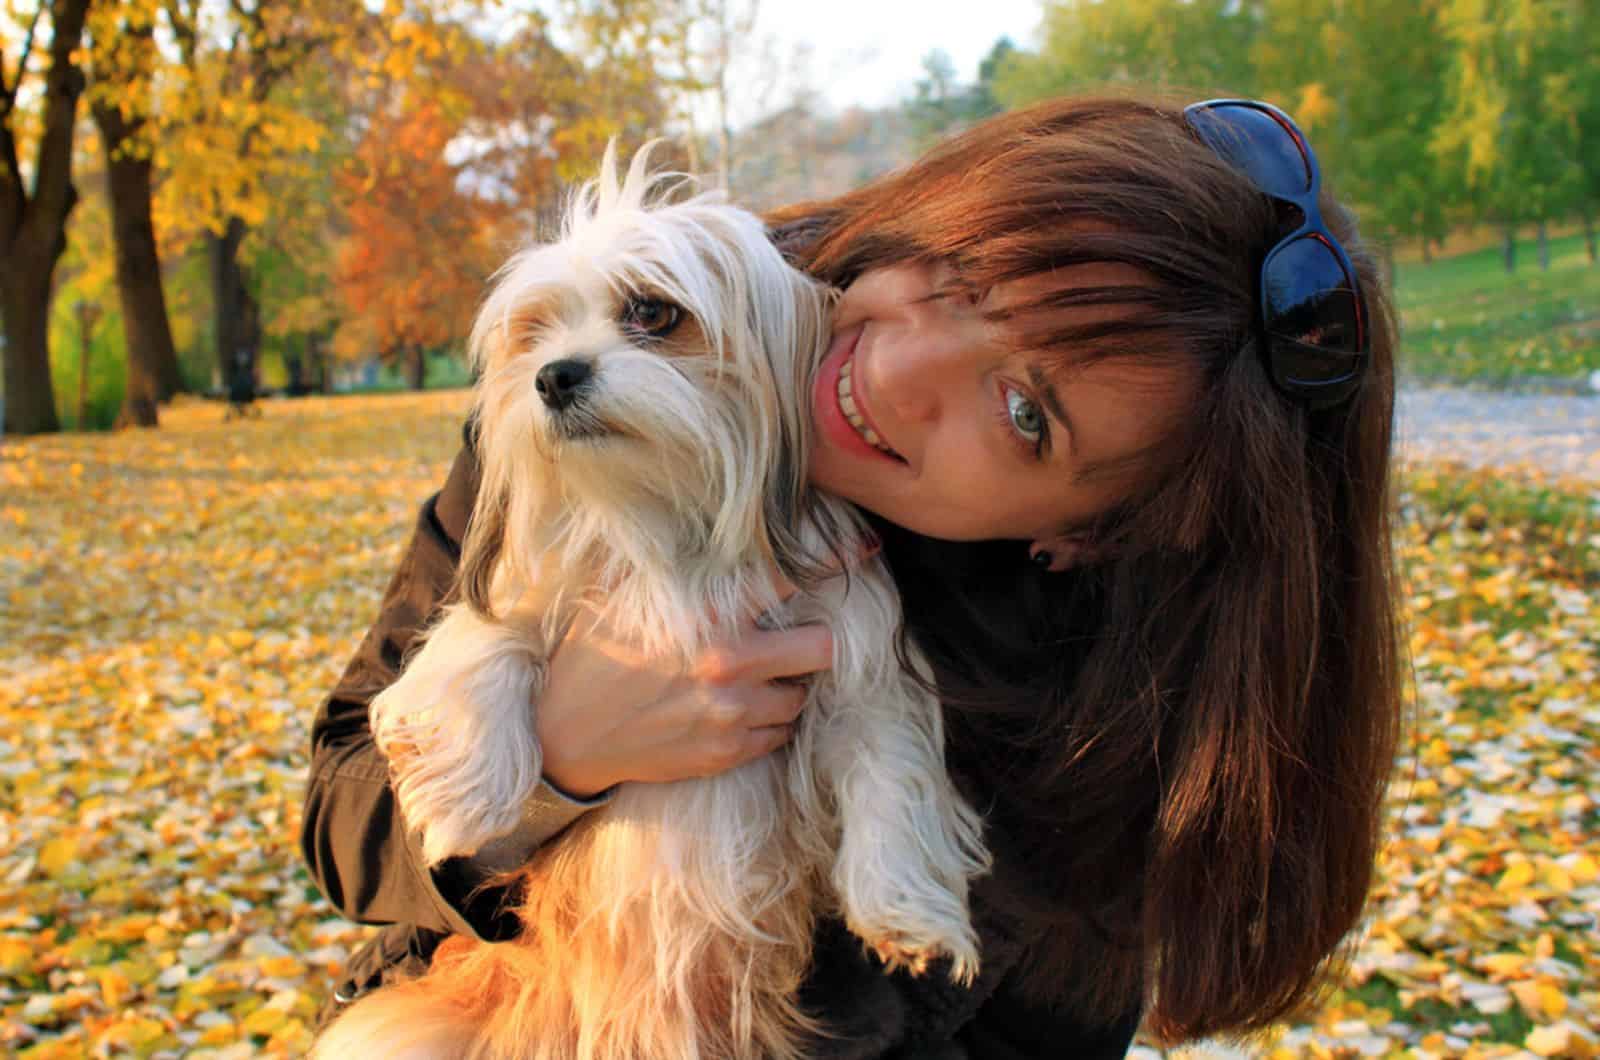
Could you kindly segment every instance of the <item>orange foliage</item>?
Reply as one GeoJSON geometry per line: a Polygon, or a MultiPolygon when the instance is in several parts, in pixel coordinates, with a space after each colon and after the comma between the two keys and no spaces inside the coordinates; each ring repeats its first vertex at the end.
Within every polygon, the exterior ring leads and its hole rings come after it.
{"type": "Polygon", "coordinates": [[[358,147],[353,163],[338,179],[346,204],[349,233],[339,251],[333,278],[349,312],[335,340],[336,353],[351,355],[438,346],[464,337],[497,250],[488,232],[503,207],[475,193],[466,167],[450,162],[446,148],[461,130],[461,124],[439,98],[429,97],[409,100],[392,114],[377,114],[358,147]]]}

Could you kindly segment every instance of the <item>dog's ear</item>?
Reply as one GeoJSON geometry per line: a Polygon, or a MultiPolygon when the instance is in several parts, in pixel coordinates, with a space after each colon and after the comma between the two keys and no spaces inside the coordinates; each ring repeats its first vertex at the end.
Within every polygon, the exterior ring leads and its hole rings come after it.
{"type": "Polygon", "coordinates": [[[503,497],[497,491],[480,490],[472,518],[462,543],[461,559],[457,573],[457,585],[462,597],[477,614],[491,621],[496,619],[491,600],[493,576],[503,550],[506,524],[506,508],[503,497]]]}
{"type": "Polygon", "coordinates": [[[840,552],[844,530],[825,517],[808,484],[808,461],[811,428],[810,383],[828,343],[833,299],[831,291],[785,264],[778,264],[780,272],[757,285],[758,297],[776,297],[783,306],[764,306],[760,316],[765,321],[781,321],[783,334],[760,336],[769,357],[779,395],[782,441],[776,454],[763,512],[765,536],[779,570],[803,588],[832,574],[826,555],[818,555],[816,544],[805,545],[803,527],[819,532],[825,552],[840,552]]]}

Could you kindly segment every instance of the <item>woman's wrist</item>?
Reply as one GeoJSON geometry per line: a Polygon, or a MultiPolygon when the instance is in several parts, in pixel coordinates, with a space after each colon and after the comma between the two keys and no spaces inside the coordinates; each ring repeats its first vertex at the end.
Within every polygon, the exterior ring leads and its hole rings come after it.
{"type": "Polygon", "coordinates": [[[607,789],[590,798],[581,798],[561,789],[545,776],[542,782],[524,806],[521,818],[513,831],[488,842],[472,856],[471,860],[481,870],[492,873],[510,871],[526,863],[541,846],[584,814],[607,803],[611,796],[611,790],[607,789]]]}
{"type": "Polygon", "coordinates": [[[611,782],[579,781],[575,782],[553,775],[547,767],[542,777],[545,785],[557,795],[571,802],[580,804],[595,803],[604,801],[616,784],[611,782]]]}
{"type": "Polygon", "coordinates": [[[559,794],[578,802],[588,801],[601,796],[616,785],[617,779],[604,775],[599,771],[568,760],[559,756],[552,760],[550,749],[546,746],[542,766],[542,778],[546,784],[559,794]]]}

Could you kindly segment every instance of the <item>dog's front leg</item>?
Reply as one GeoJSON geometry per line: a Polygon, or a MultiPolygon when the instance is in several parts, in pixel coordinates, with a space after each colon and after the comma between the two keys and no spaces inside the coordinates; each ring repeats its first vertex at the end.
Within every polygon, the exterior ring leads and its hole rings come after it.
{"type": "MultiPolygon", "coordinates": [[[[988,869],[990,859],[982,839],[982,820],[954,787],[944,765],[941,709],[937,700],[900,673],[852,690],[848,664],[841,673],[840,628],[835,626],[835,677],[842,677],[833,714],[819,733],[818,756],[833,785],[840,835],[832,878],[850,929],[892,967],[906,967],[920,974],[932,958],[949,958],[951,979],[969,983],[978,970],[979,946],[967,904],[968,881],[988,869]]],[[[892,653],[892,647],[880,644],[878,650],[892,653]]]]}
{"type": "Polygon", "coordinates": [[[535,736],[532,698],[544,675],[543,655],[528,624],[489,622],[463,603],[450,606],[396,681],[373,701],[370,720],[377,745],[387,758],[401,811],[408,825],[421,833],[423,853],[429,864],[474,853],[486,842],[513,829],[541,776],[541,753],[535,736]]]}

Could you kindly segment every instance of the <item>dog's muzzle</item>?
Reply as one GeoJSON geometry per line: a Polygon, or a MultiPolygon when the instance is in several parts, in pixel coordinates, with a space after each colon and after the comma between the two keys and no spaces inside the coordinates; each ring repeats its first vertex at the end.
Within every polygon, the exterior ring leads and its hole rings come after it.
{"type": "Polygon", "coordinates": [[[535,388],[544,404],[553,411],[561,411],[572,405],[579,397],[586,384],[592,376],[592,368],[587,362],[575,359],[562,359],[543,365],[536,375],[535,388]]]}

